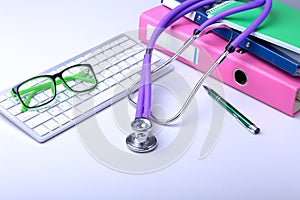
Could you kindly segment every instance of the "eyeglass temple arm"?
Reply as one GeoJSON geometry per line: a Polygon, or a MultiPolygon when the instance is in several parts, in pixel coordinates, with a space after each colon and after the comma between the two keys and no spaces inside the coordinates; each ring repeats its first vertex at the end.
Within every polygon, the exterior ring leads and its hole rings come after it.
{"type": "MultiPolygon", "coordinates": [[[[36,90],[32,91],[31,93],[27,98],[24,103],[25,103],[25,105],[28,105],[29,104],[31,100],[34,95],[35,94],[39,91],[34,91],[36,90]]],[[[24,112],[28,110],[24,105],[23,105],[22,104],[21,111],[24,112]]]]}
{"type": "Polygon", "coordinates": [[[81,80],[88,83],[92,83],[96,84],[97,82],[96,78],[89,78],[85,77],[87,76],[87,73],[83,72],[80,72],[72,76],[68,76],[64,77],[64,79],[66,82],[74,80],[81,80]]]}

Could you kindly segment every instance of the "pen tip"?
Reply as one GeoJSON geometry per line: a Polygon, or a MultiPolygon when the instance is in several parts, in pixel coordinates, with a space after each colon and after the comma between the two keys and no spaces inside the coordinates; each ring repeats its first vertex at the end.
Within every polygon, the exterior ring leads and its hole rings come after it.
{"type": "Polygon", "coordinates": [[[207,86],[203,85],[203,86],[206,90],[207,92],[209,90],[207,86]]]}

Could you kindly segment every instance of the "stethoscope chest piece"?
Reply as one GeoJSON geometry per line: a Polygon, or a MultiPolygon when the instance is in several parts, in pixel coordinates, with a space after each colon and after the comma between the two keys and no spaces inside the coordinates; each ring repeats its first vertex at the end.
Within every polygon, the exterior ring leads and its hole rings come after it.
{"type": "Polygon", "coordinates": [[[126,142],[127,146],[131,151],[139,153],[144,153],[149,152],[153,150],[157,147],[157,140],[155,136],[150,133],[150,132],[152,128],[152,124],[150,120],[145,118],[136,118],[131,124],[131,126],[134,132],[128,136],[127,135],[126,142]]]}

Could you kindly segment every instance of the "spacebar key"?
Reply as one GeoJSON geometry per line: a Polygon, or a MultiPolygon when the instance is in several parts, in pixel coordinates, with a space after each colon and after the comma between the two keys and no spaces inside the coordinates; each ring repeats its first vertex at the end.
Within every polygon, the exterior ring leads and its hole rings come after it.
{"type": "Polygon", "coordinates": [[[121,92],[120,87],[120,86],[115,85],[117,86],[110,87],[110,88],[106,90],[101,92],[93,97],[82,103],[76,106],[82,113],[84,113],[107,101],[117,94],[117,93],[121,92]]]}

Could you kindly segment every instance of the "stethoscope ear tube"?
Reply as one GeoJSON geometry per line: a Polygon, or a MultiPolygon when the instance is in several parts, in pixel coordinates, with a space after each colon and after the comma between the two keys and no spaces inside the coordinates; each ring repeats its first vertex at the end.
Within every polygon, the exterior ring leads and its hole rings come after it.
{"type": "MultiPolygon", "coordinates": [[[[215,62],[208,70],[199,80],[194,87],[190,94],[187,98],[183,105],[175,115],[170,118],[166,119],[160,119],[156,117],[151,113],[150,112],[151,120],[154,122],[161,125],[167,125],[175,121],[186,109],[199,89],[202,84],[211,73],[225,58],[229,53],[230,52],[226,50],[215,62]]],[[[232,30],[227,26],[223,24],[217,23],[211,25],[207,27],[202,31],[200,33],[198,29],[195,29],[193,36],[188,39],[175,54],[166,61],[161,65],[159,67],[152,71],[152,73],[156,73],[168,66],[173,61],[178,58],[178,56],[192,44],[195,39],[200,38],[211,32],[212,30],[217,29],[225,29],[231,32],[230,40],[228,41],[232,41],[234,35],[232,30]]],[[[128,98],[130,103],[136,107],[138,103],[135,103],[131,97],[134,90],[139,82],[139,81],[135,83],[129,88],[127,95],[128,98]]]]}
{"type": "Polygon", "coordinates": [[[150,39],[148,43],[146,53],[143,62],[142,70],[141,79],[139,90],[138,101],[136,111],[136,117],[143,117],[150,118],[151,96],[151,58],[152,55],[148,52],[151,52],[155,45],[155,43],[158,38],[163,31],[174,22],[189,12],[191,12],[191,6],[194,10],[196,9],[215,2],[215,0],[206,0],[202,1],[196,0],[190,0],[182,3],[174,9],[169,12],[160,22],[157,26],[152,34],[150,39]],[[146,80],[150,80],[149,84],[144,81],[146,80]],[[197,5],[197,8],[194,6],[197,5]]]}

